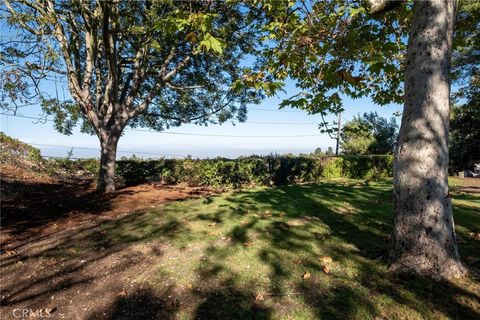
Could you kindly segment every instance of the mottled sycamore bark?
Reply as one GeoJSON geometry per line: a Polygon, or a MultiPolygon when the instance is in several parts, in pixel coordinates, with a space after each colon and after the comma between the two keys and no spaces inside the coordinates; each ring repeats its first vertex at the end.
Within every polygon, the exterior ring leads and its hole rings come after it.
{"type": "Polygon", "coordinates": [[[455,9],[456,5],[454,0],[426,0],[415,2],[409,40],[406,65],[404,109],[400,131],[397,151],[394,162],[394,229],[392,234],[389,269],[394,272],[406,272],[447,279],[458,277],[465,273],[465,269],[460,261],[456,241],[450,196],[448,190],[448,141],[450,81],[449,77],[455,9]]]}

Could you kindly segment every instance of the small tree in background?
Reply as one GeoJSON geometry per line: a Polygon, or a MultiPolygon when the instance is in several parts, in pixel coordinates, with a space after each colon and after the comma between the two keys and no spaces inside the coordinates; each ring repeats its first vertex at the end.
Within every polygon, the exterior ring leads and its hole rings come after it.
{"type": "Polygon", "coordinates": [[[319,148],[316,148],[313,154],[319,156],[324,154],[322,151],[321,147],[317,147],[319,148]]]}
{"type": "Polygon", "coordinates": [[[364,113],[363,116],[355,116],[352,120],[347,122],[342,129],[341,134],[341,146],[343,154],[392,154],[394,151],[396,142],[398,135],[398,125],[395,118],[387,119],[379,116],[376,112],[371,112],[369,113],[364,113]]]}

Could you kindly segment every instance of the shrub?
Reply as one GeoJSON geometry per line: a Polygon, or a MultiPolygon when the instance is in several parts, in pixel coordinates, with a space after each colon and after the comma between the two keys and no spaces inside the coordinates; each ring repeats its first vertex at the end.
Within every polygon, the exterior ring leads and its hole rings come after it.
{"type": "MultiPolygon", "coordinates": [[[[357,178],[374,179],[391,176],[393,159],[392,155],[326,157],[310,156],[286,156],[271,155],[267,156],[255,156],[232,159],[219,158],[202,160],[198,159],[167,159],[149,160],[134,158],[121,159],[116,162],[116,171],[118,178],[123,179],[127,185],[131,185],[148,182],[158,182],[170,184],[177,183],[184,183],[194,186],[204,186],[238,188],[249,185],[283,185],[295,183],[314,182],[324,179],[341,178],[357,178]]],[[[67,158],[43,160],[39,150],[17,140],[0,133],[0,159],[2,160],[30,162],[45,168],[50,173],[59,173],[65,175],[88,175],[95,176],[99,173],[99,159],[90,159],[72,160],[67,158]]]]}
{"type": "Polygon", "coordinates": [[[329,157],[324,159],[323,163],[320,168],[322,169],[321,172],[321,178],[325,179],[329,179],[345,177],[349,178],[352,176],[345,175],[343,169],[343,165],[344,159],[340,157],[329,157]]]}
{"type": "Polygon", "coordinates": [[[248,185],[282,185],[295,183],[314,182],[323,179],[342,178],[364,178],[373,179],[391,176],[393,156],[361,156],[327,157],[300,157],[271,155],[263,157],[256,156],[241,158],[235,160],[222,158],[200,160],[200,159],[167,159],[151,160],[129,159],[117,161],[117,174],[125,179],[127,184],[134,184],[157,181],[165,183],[184,183],[194,186],[228,187],[237,188],[248,185]]]}

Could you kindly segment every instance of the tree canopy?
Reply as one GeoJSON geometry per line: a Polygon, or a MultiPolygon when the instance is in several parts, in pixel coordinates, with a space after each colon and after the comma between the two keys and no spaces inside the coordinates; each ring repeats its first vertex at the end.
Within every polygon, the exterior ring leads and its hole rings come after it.
{"type": "Polygon", "coordinates": [[[57,130],[69,134],[74,124],[83,120],[83,131],[109,131],[110,116],[124,111],[127,118],[134,118],[129,125],[148,127],[159,130],[186,122],[207,123],[215,113],[217,122],[222,122],[234,116],[241,120],[245,117],[245,107],[247,103],[257,102],[260,97],[257,90],[249,90],[237,84],[249,70],[239,64],[246,55],[253,52],[258,41],[253,22],[255,18],[240,2],[166,1],[121,1],[117,2],[93,1],[5,1],[2,11],[10,28],[2,40],[0,60],[4,71],[2,78],[2,89],[8,94],[1,107],[15,111],[19,105],[39,102],[46,113],[55,116],[57,130]],[[67,81],[73,100],[62,98],[61,81],[67,81]],[[55,85],[55,92],[45,89],[44,81],[50,81],[48,87],[55,85]]]}
{"type": "Polygon", "coordinates": [[[398,134],[398,125],[395,118],[393,117],[389,120],[380,116],[375,112],[369,112],[362,115],[355,116],[352,120],[347,122],[341,130],[341,143],[342,153],[347,154],[392,154],[394,151],[398,134]]]}
{"type": "MultiPolygon", "coordinates": [[[[337,1],[301,1],[262,1],[261,6],[269,20],[264,28],[268,35],[269,46],[265,47],[263,65],[264,71],[271,74],[276,80],[294,79],[300,92],[282,102],[281,107],[288,106],[305,110],[313,114],[327,115],[344,111],[341,95],[353,98],[370,97],[375,104],[403,103],[404,77],[408,35],[411,25],[413,1],[405,1],[403,5],[398,5],[401,1],[384,1],[388,3],[396,3],[395,9],[371,14],[362,1],[355,0],[337,1]]],[[[451,75],[457,92],[460,96],[471,83],[472,78],[479,82],[478,60],[479,56],[480,2],[466,0],[459,0],[453,47],[453,66],[451,75]]],[[[337,129],[324,126],[324,131],[331,132],[337,129]]]]}

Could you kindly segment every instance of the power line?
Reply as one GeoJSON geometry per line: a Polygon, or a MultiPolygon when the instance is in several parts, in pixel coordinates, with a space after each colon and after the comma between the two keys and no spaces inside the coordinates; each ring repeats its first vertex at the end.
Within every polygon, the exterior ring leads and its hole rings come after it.
{"type": "Polygon", "coordinates": [[[274,109],[267,109],[251,107],[248,107],[247,110],[253,110],[269,112],[285,112],[298,113],[302,113],[305,111],[297,110],[292,110],[274,109]]]}
{"type": "Polygon", "coordinates": [[[243,124],[257,124],[274,125],[317,125],[320,123],[316,122],[262,122],[251,121],[247,121],[242,123],[243,124]]]}
{"type": "Polygon", "coordinates": [[[322,136],[319,134],[313,134],[291,135],[238,135],[216,134],[191,133],[187,132],[173,132],[155,131],[144,129],[127,129],[124,131],[130,131],[147,132],[160,134],[179,135],[194,136],[215,137],[219,137],[242,138],[292,138],[307,137],[322,136]]]}

